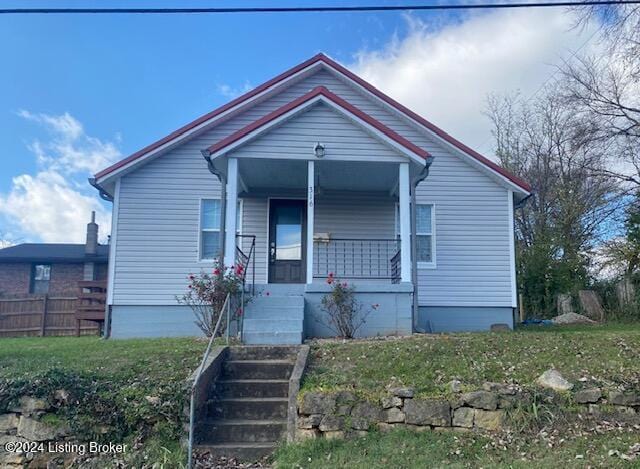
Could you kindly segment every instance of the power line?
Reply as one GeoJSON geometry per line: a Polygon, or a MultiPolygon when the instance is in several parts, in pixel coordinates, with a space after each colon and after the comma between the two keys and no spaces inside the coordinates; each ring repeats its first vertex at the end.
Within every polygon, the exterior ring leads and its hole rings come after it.
{"type": "Polygon", "coordinates": [[[415,10],[419,11],[454,10],[504,9],[527,8],[594,6],[617,5],[640,5],[640,0],[601,0],[545,2],[491,3],[466,4],[412,5],[381,5],[359,6],[323,6],[301,7],[203,7],[181,8],[6,8],[0,9],[0,14],[194,14],[249,13],[296,13],[319,12],[381,12],[415,10]]]}

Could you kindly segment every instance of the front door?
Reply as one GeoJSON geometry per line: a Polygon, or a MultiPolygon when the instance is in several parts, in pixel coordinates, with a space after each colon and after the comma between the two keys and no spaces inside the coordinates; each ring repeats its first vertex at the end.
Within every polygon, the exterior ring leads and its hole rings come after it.
{"type": "Polygon", "coordinates": [[[304,283],[306,274],[305,258],[306,250],[305,246],[306,230],[306,202],[301,200],[271,199],[270,203],[269,228],[269,283],[304,283]]]}

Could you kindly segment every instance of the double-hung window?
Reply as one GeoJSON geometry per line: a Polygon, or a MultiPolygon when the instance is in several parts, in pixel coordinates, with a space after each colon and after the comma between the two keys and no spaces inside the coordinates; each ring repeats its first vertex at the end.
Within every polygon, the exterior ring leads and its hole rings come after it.
{"type": "MultiPolygon", "coordinates": [[[[220,254],[223,240],[222,240],[220,231],[221,221],[221,205],[219,199],[202,199],[200,211],[201,215],[200,226],[200,260],[214,260],[218,258],[220,254]]],[[[242,202],[238,200],[236,225],[238,233],[241,233],[241,220],[242,202]]]]}
{"type": "MultiPolygon", "coordinates": [[[[435,267],[435,229],[434,204],[416,204],[416,231],[415,236],[418,267],[429,268],[435,267]]],[[[399,206],[396,204],[396,235],[399,240],[399,224],[399,206]]]]}
{"type": "Polygon", "coordinates": [[[431,204],[418,204],[416,207],[416,247],[418,267],[435,267],[434,242],[434,206],[431,204]]]}

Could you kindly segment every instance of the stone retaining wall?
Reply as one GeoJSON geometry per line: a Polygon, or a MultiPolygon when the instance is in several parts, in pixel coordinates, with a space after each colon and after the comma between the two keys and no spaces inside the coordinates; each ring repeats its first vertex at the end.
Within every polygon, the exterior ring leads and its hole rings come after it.
{"type": "MultiPolygon", "coordinates": [[[[311,438],[339,438],[364,435],[368,431],[377,429],[383,431],[399,427],[418,431],[433,430],[476,431],[498,431],[507,428],[507,411],[517,405],[530,400],[527,394],[514,386],[492,383],[485,383],[482,390],[460,393],[460,382],[449,383],[452,389],[451,398],[428,399],[416,398],[413,388],[399,387],[388,389],[388,395],[382,398],[378,404],[357,398],[354,393],[345,391],[332,393],[308,392],[303,395],[298,405],[296,440],[311,438]]],[[[604,404],[615,406],[615,410],[630,414],[640,414],[640,394],[624,393],[617,391],[609,391],[605,399],[602,389],[595,388],[581,390],[567,396],[577,404],[588,406],[588,411],[593,414],[602,411],[604,404]]]]}
{"type": "MultiPolygon", "coordinates": [[[[19,399],[19,404],[0,416],[0,467],[58,467],[54,465],[47,465],[47,461],[56,458],[56,454],[46,451],[5,451],[5,444],[10,443],[15,443],[19,445],[42,444],[44,448],[48,448],[49,442],[62,443],[71,440],[69,428],[65,426],[51,424],[48,419],[49,412],[53,410],[52,406],[45,400],[27,396],[23,396],[19,399]]],[[[68,393],[62,389],[55,393],[56,399],[63,405],[68,398],[68,393]]],[[[72,457],[72,454],[59,455],[64,458],[72,457]]],[[[64,465],[66,461],[60,460],[60,468],[64,465]]]]}

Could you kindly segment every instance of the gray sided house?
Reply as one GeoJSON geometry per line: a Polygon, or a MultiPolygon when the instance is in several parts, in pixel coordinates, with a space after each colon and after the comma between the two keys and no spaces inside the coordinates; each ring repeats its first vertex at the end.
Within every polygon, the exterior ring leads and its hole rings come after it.
{"type": "Polygon", "coordinates": [[[513,209],[531,193],[529,186],[380,91],[321,53],[97,174],[91,182],[113,205],[108,299],[112,337],[197,335],[191,310],[177,304],[175,297],[185,291],[189,274],[212,269],[214,258],[223,250],[225,266],[251,255],[246,279],[255,285],[256,294],[246,309],[242,336],[247,343],[298,343],[305,337],[334,335],[324,324],[320,300],[329,288],[325,280],[329,273],[354,284],[361,304],[372,311],[359,333],[364,336],[449,331],[487,330],[494,322],[512,325],[516,298],[513,209]]]}

